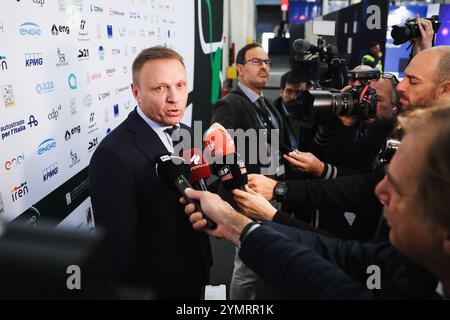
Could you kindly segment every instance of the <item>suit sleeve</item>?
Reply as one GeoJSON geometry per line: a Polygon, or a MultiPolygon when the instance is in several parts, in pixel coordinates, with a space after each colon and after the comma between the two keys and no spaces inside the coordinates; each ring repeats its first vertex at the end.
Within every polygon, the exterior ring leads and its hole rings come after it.
{"type": "Polygon", "coordinates": [[[91,160],[89,169],[90,179],[89,185],[96,226],[106,232],[106,253],[110,261],[110,268],[113,274],[113,279],[119,281],[133,281],[133,276],[137,276],[137,270],[132,270],[137,266],[130,266],[128,261],[136,261],[137,251],[137,239],[132,238],[137,234],[137,208],[136,193],[133,181],[134,181],[131,170],[123,163],[121,158],[111,149],[98,147],[91,160]]]}
{"type": "Polygon", "coordinates": [[[288,299],[374,299],[373,294],[362,285],[331,262],[325,259],[306,246],[263,224],[248,235],[242,243],[239,255],[244,263],[279,292],[283,298],[288,299]]]}
{"type": "Polygon", "coordinates": [[[236,127],[236,120],[234,111],[230,104],[225,101],[222,99],[217,101],[217,102],[213,108],[213,113],[211,123],[215,123],[216,122],[222,125],[224,128],[229,129],[235,129],[236,127]]]}
{"type": "Polygon", "coordinates": [[[288,190],[285,201],[293,204],[310,206],[320,210],[356,210],[360,209],[366,204],[374,199],[374,190],[377,183],[382,180],[384,173],[381,169],[367,174],[354,175],[339,177],[335,179],[323,180],[286,180],[288,190]]]}

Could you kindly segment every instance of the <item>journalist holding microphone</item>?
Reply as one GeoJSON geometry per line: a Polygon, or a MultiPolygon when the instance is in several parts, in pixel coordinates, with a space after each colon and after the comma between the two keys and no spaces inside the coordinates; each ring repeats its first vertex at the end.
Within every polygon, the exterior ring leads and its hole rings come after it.
{"type": "MultiPolygon", "coordinates": [[[[211,235],[225,238],[240,248],[239,254],[243,262],[274,288],[283,298],[294,299],[447,299],[450,287],[450,215],[447,206],[450,195],[450,107],[438,107],[425,110],[417,110],[407,117],[401,119],[400,123],[405,132],[405,137],[386,171],[386,175],[376,188],[376,194],[385,207],[385,215],[390,226],[389,242],[373,243],[364,243],[334,239],[311,232],[294,229],[269,222],[257,223],[242,215],[214,194],[186,189],[187,196],[200,201],[203,212],[217,223],[217,229],[206,231],[211,235]],[[374,267],[380,268],[380,282],[374,291],[369,284],[367,270],[374,267]]],[[[201,213],[195,211],[195,207],[189,204],[184,209],[195,229],[202,229],[207,224],[201,213]]]]}

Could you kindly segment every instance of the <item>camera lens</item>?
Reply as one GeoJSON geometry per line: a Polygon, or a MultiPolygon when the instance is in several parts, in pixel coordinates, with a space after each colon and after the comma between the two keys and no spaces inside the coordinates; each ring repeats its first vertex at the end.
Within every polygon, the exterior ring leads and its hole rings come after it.
{"type": "Polygon", "coordinates": [[[393,44],[395,45],[399,45],[404,43],[410,40],[415,37],[414,34],[414,26],[417,28],[415,21],[403,24],[394,25],[392,28],[391,35],[394,40],[393,44]]]}

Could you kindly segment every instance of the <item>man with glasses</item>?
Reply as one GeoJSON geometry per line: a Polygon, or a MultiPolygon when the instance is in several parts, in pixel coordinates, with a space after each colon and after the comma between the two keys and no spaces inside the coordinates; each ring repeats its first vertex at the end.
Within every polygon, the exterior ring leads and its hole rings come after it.
{"type": "MultiPolygon", "coordinates": [[[[279,137],[283,138],[284,130],[283,120],[280,114],[264,96],[262,91],[269,79],[271,63],[267,54],[259,44],[255,43],[251,43],[243,47],[238,53],[236,59],[236,63],[238,78],[238,84],[230,94],[216,102],[213,108],[212,123],[217,122],[227,129],[241,129],[245,131],[250,129],[259,130],[264,129],[269,131],[267,137],[270,137],[270,130],[275,129],[279,129],[279,137]]],[[[262,165],[259,158],[256,164],[249,161],[253,157],[255,153],[259,155],[257,147],[260,143],[256,145],[246,145],[244,157],[247,171],[251,173],[261,173],[262,165]]],[[[272,172],[272,176],[275,177],[283,173],[284,168],[277,164],[276,167],[279,172],[272,172]]],[[[268,143],[266,147],[270,150],[270,140],[268,143]]]]}
{"type": "MultiPolygon", "coordinates": [[[[243,157],[248,173],[260,173],[269,171],[258,156],[271,150],[270,132],[274,129],[279,129],[279,146],[283,141],[284,127],[283,120],[280,114],[264,96],[262,91],[269,79],[271,63],[267,54],[259,44],[251,43],[240,49],[236,58],[236,63],[238,79],[238,84],[228,95],[217,101],[213,108],[212,123],[218,122],[227,129],[235,130],[240,129],[244,131],[253,130],[258,134],[257,143],[250,144],[249,139],[245,139],[245,153],[243,157]],[[260,141],[259,130],[267,130],[267,134],[263,137],[265,141],[260,141]],[[256,158],[257,162],[253,164],[250,160],[256,158]],[[264,150],[258,150],[258,146],[264,150]]],[[[233,276],[231,282],[230,299],[255,299],[255,286],[256,275],[241,262],[236,252],[236,258],[234,264],[233,276]]],[[[270,159],[274,159],[279,163],[271,164],[269,168],[277,168],[271,173],[271,177],[276,178],[284,173],[284,168],[281,164],[281,155],[270,155],[270,159]]],[[[219,186],[219,193],[224,199],[233,203],[232,194],[219,186]]]]}

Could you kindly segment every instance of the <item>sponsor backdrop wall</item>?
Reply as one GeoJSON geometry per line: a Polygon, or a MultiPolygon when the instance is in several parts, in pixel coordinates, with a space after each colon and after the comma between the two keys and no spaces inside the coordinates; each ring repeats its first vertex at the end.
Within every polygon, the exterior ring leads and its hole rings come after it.
{"type": "MultiPolygon", "coordinates": [[[[197,41],[196,13],[201,5],[201,1],[171,0],[116,0],[112,1],[64,0],[7,0],[0,3],[0,219],[9,222],[36,225],[46,217],[51,218],[55,226],[93,230],[95,223],[89,197],[87,165],[99,142],[133,110],[135,105],[130,89],[132,60],[144,48],[155,45],[164,45],[179,51],[184,57],[192,96],[194,85],[195,46],[197,41]]],[[[187,111],[183,122],[191,125],[193,99],[189,99],[191,106],[187,111]]],[[[207,57],[221,50],[221,43],[202,55],[207,57]]],[[[218,77],[207,76],[218,81],[218,77]]]]}

